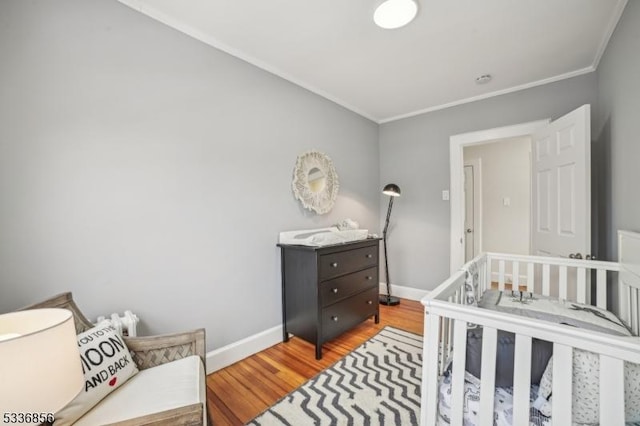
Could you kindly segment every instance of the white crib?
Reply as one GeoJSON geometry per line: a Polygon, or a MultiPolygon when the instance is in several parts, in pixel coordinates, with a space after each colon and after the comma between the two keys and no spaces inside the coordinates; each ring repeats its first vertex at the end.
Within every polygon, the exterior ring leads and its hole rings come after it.
{"type": "Polygon", "coordinates": [[[480,255],[450,277],[422,300],[426,312],[423,356],[421,424],[431,426],[438,424],[438,393],[439,377],[444,371],[446,360],[452,359],[451,378],[451,425],[463,426],[465,364],[468,322],[483,326],[479,425],[493,426],[497,330],[515,333],[513,396],[513,424],[526,426],[529,421],[530,374],[532,338],[553,342],[553,402],[551,419],[554,425],[570,425],[572,421],[572,356],[574,347],[599,354],[600,364],[600,425],[621,425],[625,424],[624,361],[640,363],[640,339],[620,337],[466,305],[465,290],[465,273],[472,266],[479,267],[479,298],[492,284],[502,290],[510,283],[514,290],[526,285],[527,291],[539,294],[557,296],[574,302],[591,304],[591,286],[595,285],[595,306],[607,308],[607,286],[612,285],[615,297],[609,307],[630,329],[636,337],[640,327],[639,293],[640,283],[640,233],[620,231],[618,236],[619,262],[611,262],[488,253],[480,255]]]}

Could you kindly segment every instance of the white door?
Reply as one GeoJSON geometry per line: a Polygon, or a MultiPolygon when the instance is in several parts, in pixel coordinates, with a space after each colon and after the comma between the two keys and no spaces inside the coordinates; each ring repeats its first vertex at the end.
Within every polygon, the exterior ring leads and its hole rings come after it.
{"type": "Polygon", "coordinates": [[[464,165],[464,182],[465,204],[465,222],[464,226],[465,230],[465,262],[467,262],[474,258],[474,177],[474,171],[472,165],[464,165]]]}
{"type": "Polygon", "coordinates": [[[585,105],[539,129],[533,134],[532,197],[532,254],[565,257],[578,254],[583,257],[590,253],[591,241],[591,190],[590,161],[591,138],[590,131],[590,105],[585,105]]]}

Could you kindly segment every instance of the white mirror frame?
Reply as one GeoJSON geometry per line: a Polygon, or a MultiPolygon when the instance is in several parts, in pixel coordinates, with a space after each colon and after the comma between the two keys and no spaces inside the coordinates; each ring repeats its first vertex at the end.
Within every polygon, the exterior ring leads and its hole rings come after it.
{"type": "Polygon", "coordinates": [[[328,213],[332,208],[336,200],[339,188],[339,182],[337,174],[331,159],[327,155],[317,151],[312,150],[298,156],[294,170],[294,175],[292,184],[292,188],[295,198],[300,201],[304,208],[320,214],[328,213]],[[324,187],[321,191],[315,192],[311,191],[308,180],[309,172],[315,168],[319,169],[325,176],[326,180],[324,187]]]}

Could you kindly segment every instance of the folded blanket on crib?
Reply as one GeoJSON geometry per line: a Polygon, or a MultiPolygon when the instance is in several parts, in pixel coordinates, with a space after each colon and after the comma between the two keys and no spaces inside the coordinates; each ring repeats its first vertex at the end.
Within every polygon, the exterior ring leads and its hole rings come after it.
{"type": "Polygon", "coordinates": [[[478,306],[482,308],[548,321],[558,324],[562,324],[609,334],[624,336],[632,335],[622,321],[609,311],[593,306],[535,294],[527,292],[511,291],[487,290],[483,295],[478,306]]]}

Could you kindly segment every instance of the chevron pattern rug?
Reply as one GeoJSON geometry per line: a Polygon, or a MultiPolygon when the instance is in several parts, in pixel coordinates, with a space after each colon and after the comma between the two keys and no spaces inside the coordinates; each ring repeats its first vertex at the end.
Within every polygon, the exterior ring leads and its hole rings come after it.
{"type": "Polygon", "coordinates": [[[419,425],[422,354],[422,336],[387,326],[376,335],[338,362],[283,398],[248,424],[258,426],[285,425],[295,426],[310,425],[419,425]]]}

